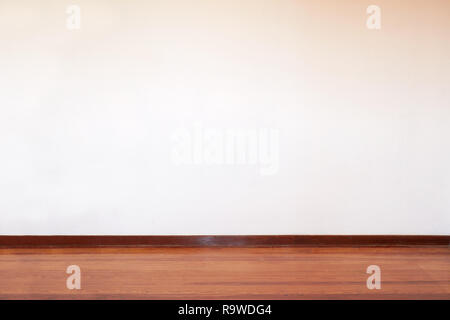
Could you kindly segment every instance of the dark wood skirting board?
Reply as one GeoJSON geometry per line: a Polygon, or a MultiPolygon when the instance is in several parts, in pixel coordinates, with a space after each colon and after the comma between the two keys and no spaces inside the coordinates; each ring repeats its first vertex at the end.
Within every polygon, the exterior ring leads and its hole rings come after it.
{"type": "Polygon", "coordinates": [[[445,235],[439,236],[393,235],[291,235],[231,236],[115,236],[0,236],[0,248],[71,248],[120,247],[404,247],[429,246],[450,247],[450,236],[445,235]]]}

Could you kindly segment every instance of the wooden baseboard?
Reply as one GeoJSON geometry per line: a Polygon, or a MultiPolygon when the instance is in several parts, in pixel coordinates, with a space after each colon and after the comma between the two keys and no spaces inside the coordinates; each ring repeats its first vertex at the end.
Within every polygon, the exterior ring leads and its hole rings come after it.
{"type": "Polygon", "coordinates": [[[56,248],[60,247],[67,248],[124,247],[402,247],[433,246],[448,247],[450,243],[450,236],[385,235],[284,235],[274,236],[262,235],[260,236],[0,236],[0,248],[56,248]]]}

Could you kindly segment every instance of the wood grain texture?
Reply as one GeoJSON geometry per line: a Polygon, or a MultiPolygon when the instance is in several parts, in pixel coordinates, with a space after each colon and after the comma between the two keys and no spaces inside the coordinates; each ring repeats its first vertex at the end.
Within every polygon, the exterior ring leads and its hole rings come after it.
{"type": "Polygon", "coordinates": [[[88,248],[103,247],[127,247],[131,246],[162,247],[292,247],[345,246],[349,247],[374,246],[450,246],[450,236],[384,235],[282,235],[272,235],[250,236],[240,235],[238,236],[0,236],[0,248],[37,248],[60,247],[88,248]]]}
{"type": "Polygon", "coordinates": [[[40,249],[0,249],[0,299],[450,299],[450,252],[448,248],[369,248],[327,248],[301,247],[295,248],[72,248],[40,249]],[[66,289],[66,267],[76,264],[82,269],[82,290],[74,291],[66,289]],[[366,270],[369,265],[381,266],[382,290],[368,290],[366,286],[366,270]]]}

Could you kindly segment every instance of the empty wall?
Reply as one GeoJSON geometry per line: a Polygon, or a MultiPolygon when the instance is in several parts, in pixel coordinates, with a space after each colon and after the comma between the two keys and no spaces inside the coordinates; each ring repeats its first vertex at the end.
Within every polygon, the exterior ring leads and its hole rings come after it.
{"type": "Polygon", "coordinates": [[[450,234],[450,26],[448,1],[377,1],[233,0],[98,1],[0,0],[0,234],[421,234],[450,234]],[[375,4],[381,8],[381,29],[368,29],[366,7],[375,4]],[[79,30],[72,6],[80,8],[79,30]]]}

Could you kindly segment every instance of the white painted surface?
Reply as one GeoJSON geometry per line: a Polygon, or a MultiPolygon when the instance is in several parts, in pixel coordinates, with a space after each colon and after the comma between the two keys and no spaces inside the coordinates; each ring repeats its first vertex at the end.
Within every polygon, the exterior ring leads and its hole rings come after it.
{"type": "Polygon", "coordinates": [[[446,2],[422,1],[404,11],[404,1],[380,1],[383,21],[381,30],[367,30],[365,4],[343,0],[341,8],[330,0],[318,5],[304,1],[185,1],[73,1],[81,6],[81,30],[69,31],[65,26],[67,3],[51,1],[24,1],[2,0],[0,4],[0,234],[409,234],[450,234],[450,78],[449,22],[440,7],[446,2]],[[192,129],[199,122],[203,128],[275,129],[279,131],[279,164],[277,174],[262,176],[256,165],[175,165],[171,160],[173,132],[179,128],[192,129]]]}

